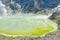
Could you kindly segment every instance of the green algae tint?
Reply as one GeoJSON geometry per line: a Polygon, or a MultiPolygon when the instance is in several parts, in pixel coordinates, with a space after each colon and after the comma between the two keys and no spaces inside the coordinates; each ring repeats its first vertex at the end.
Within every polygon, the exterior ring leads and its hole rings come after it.
{"type": "Polygon", "coordinates": [[[38,16],[7,16],[3,17],[0,17],[0,34],[7,36],[11,36],[16,37],[16,36],[27,37],[25,36],[30,37],[39,37],[40,36],[41,37],[47,34],[48,33],[52,32],[57,30],[57,24],[53,23],[53,22],[46,18],[47,19],[36,17],[38,16]]]}

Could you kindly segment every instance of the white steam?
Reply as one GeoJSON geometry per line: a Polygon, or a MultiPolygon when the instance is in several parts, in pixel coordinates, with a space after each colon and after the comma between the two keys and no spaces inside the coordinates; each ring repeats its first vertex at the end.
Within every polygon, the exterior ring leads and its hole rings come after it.
{"type": "Polygon", "coordinates": [[[7,15],[7,12],[6,7],[0,0],[0,16],[3,15],[7,15]]]}
{"type": "MultiPolygon", "coordinates": [[[[13,15],[14,14],[14,10],[11,9],[10,6],[8,6],[4,5],[0,0],[0,16],[1,16],[13,15]]],[[[37,12],[39,14],[38,17],[47,18],[48,18],[54,13],[52,12],[60,11],[60,5],[57,6],[57,7],[50,10],[48,8],[47,11],[48,15],[44,15],[46,14],[43,12],[39,12],[41,11],[37,12]],[[40,16],[40,14],[41,14],[41,15],[40,16]]],[[[19,9],[15,11],[15,14],[26,14],[22,12],[21,5],[19,5],[19,4],[14,2],[13,0],[11,3],[12,4],[14,4],[15,3],[17,8],[19,9]]],[[[37,0],[34,0],[34,7],[38,9],[39,9],[37,0]]],[[[26,13],[30,15],[32,14],[33,15],[35,13],[26,13]]]]}

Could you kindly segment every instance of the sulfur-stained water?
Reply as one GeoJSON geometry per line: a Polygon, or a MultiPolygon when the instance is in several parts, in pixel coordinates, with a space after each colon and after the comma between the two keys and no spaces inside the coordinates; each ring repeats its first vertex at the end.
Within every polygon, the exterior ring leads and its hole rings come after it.
{"type": "Polygon", "coordinates": [[[53,22],[46,18],[47,19],[41,18],[39,16],[25,15],[21,15],[19,16],[6,16],[0,17],[0,33],[2,33],[4,35],[9,36],[13,36],[13,37],[17,36],[21,36],[25,37],[26,36],[30,37],[43,36],[46,34],[57,30],[57,26],[56,28],[57,24],[53,23],[53,22]]]}

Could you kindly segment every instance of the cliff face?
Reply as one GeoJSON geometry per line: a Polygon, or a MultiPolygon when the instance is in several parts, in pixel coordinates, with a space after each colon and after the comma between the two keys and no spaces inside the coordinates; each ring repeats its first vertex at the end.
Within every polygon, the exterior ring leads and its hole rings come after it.
{"type": "Polygon", "coordinates": [[[22,8],[23,12],[31,12],[40,11],[42,9],[51,9],[56,7],[58,7],[56,6],[60,4],[60,0],[2,0],[0,1],[4,1],[2,2],[6,5],[9,5],[11,9],[16,10],[17,9],[16,5],[17,7],[16,3],[17,4],[21,5],[21,10],[22,8]]]}
{"type": "Polygon", "coordinates": [[[21,4],[22,5],[30,6],[28,4],[31,4],[31,5],[34,4],[34,2],[36,1],[38,5],[40,8],[53,8],[60,4],[60,0],[12,0],[15,1],[17,3],[21,4]],[[33,3],[31,4],[31,3],[33,3]],[[27,5],[26,4],[27,4],[27,5]]]}

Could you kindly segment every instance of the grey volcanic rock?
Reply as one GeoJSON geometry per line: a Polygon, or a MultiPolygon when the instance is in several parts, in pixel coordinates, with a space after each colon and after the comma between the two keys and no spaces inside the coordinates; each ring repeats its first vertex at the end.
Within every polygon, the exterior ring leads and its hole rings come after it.
{"type": "Polygon", "coordinates": [[[60,4],[60,0],[12,0],[15,2],[21,5],[24,11],[32,12],[33,11],[38,11],[36,10],[40,11],[42,9],[47,9],[45,8],[50,9],[57,7],[57,5],[59,5],[60,4]]]}
{"type": "Polygon", "coordinates": [[[56,22],[56,23],[60,24],[60,11],[56,11],[58,12],[54,12],[50,18],[51,20],[55,20],[56,22]]]}
{"type": "Polygon", "coordinates": [[[10,6],[12,8],[10,9],[17,10],[16,4],[17,2],[20,6],[21,4],[21,10],[22,8],[23,12],[37,12],[41,10],[47,9],[51,9],[56,7],[60,4],[60,0],[0,0],[4,2],[3,3],[10,6]],[[14,4],[10,4],[14,2],[15,2],[14,4]]]}

